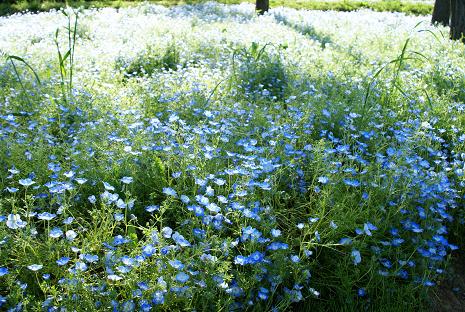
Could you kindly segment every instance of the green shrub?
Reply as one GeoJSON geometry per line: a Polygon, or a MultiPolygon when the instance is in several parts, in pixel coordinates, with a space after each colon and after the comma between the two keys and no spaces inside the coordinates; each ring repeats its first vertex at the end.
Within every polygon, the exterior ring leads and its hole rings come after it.
{"type": "Polygon", "coordinates": [[[171,43],[165,50],[160,53],[152,47],[148,47],[147,50],[140,53],[134,58],[130,60],[124,60],[123,58],[119,58],[116,62],[116,66],[123,74],[126,78],[133,77],[149,76],[160,70],[172,70],[176,71],[179,67],[183,67],[186,65],[181,62],[179,50],[174,43],[171,43]]]}
{"type": "Polygon", "coordinates": [[[243,91],[245,96],[255,98],[260,98],[262,97],[274,100],[280,101],[284,99],[288,81],[288,77],[285,66],[283,62],[283,56],[280,52],[283,47],[278,47],[271,51],[272,45],[264,45],[261,49],[257,43],[252,43],[251,47],[247,49],[243,49],[238,52],[238,65],[234,71],[238,84],[239,88],[243,91]]]}

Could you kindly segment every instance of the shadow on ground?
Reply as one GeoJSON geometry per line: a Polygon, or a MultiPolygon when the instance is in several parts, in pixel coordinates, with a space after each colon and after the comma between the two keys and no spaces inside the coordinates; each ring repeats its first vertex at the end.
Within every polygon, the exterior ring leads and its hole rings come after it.
{"type": "Polygon", "coordinates": [[[465,251],[460,251],[462,252],[453,256],[447,277],[438,287],[437,291],[433,295],[433,307],[432,311],[437,312],[465,311],[465,251]]]}

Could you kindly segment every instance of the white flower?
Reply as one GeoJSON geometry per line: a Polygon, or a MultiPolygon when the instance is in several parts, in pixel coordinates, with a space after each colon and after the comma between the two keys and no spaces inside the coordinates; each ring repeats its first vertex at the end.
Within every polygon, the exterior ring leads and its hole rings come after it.
{"type": "Polygon", "coordinates": [[[27,222],[21,220],[20,215],[18,214],[9,214],[7,220],[6,225],[11,229],[15,229],[22,228],[26,226],[27,222]]]}
{"type": "Polygon", "coordinates": [[[129,184],[133,182],[133,178],[131,177],[123,177],[122,179],[121,177],[121,182],[125,184],[129,184]]]}
{"type": "Polygon", "coordinates": [[[122,277],[114,274],[111,274],[110,276],[109,274],[107,278],[112,281],[118,281],[122,279],[122,277]]]}
{"type": "Polygon", "coordinates": [[[33,271],[37,271],[43,268],[43,265],[37,264],[34,264],[27,266],[27,268],[33,271]]]}
{"type": "Polygon", "coordinates": [[[20,179],[19,181],[19,185],[20,184],[23,186],[27,187],[35,183],[32,179],[28,178],[24,179],[20,179]]]}
{"type": "Polygon", "coordinates": [[[70,241],[72,241],[77,237],[77,233],[73,230],[68,230],[67,232],[66,230],[65,236],[66,234],[66,239],[70,241]]]}

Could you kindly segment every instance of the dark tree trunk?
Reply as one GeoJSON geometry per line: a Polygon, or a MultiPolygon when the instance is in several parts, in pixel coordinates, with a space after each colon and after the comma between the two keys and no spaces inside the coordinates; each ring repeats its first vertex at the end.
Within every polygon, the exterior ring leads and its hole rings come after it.
{"type": "Polygon", "coordinates": [[[451,0],[436,0],[434,6],[432,17],[432,23],[435,24],[441,24],[444,26],[449,26],[449,22],[451,13],[451,0]]]}
{"type": "Polygon", "coordinates": [[[441,24],[445,26],[450,26],[450,38],[454,40],[462,40],[465,44],[465,0],[436,0],[435,3],[432,18],[432,24],[441,24]]]}
{"type": "Polygon", "coordinates": [[[269,10],[269,0],[256,0],[256,11],[257,11],[260,16],[269,10]]]}
{"type": "Polygon", "coordinates": [[[461,40],[465,43],[464,35],[465,37],[465,0],[451,0],[451,13],[450,33],[451,39],[456,40],[461,40]]]}

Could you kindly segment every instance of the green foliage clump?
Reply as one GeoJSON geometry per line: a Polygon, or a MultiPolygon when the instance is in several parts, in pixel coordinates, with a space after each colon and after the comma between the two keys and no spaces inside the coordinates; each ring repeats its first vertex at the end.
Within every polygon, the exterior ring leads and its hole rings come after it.
{"type": "MultiPolygon", "coordinates": [[[[271,99],[275,101],[281,101],[284,99],[289,77],[284,63],[283,56],[280,52],[284,47],[280,46],[276,48],[272,46],[268,45],[261,46],[254,42],[251,47],[242,49],[237,52],[237,58],[240,62],[235,69],[234,74],[240,88],[245,96],[255,98],[263,97],[271,99]],[[276,51],[270,51],[273,47],[276,51]]],[[[237,61],[235,53],[233,62],[237,61]]]]}
{"type": "Polygon", "coordinates": [[[127,60],[120,58],[116,61],[116,66],[123,74],[126,78],[133,77],[149,76],[160,70],[171,70],[175,71],[179,68],[185,66],[180,57],[180,53],[175,43],[170,43],[167,48],[160,52],[154,48],[149,46],[146,50],[136,55],[133,59],[127,60]]]}

